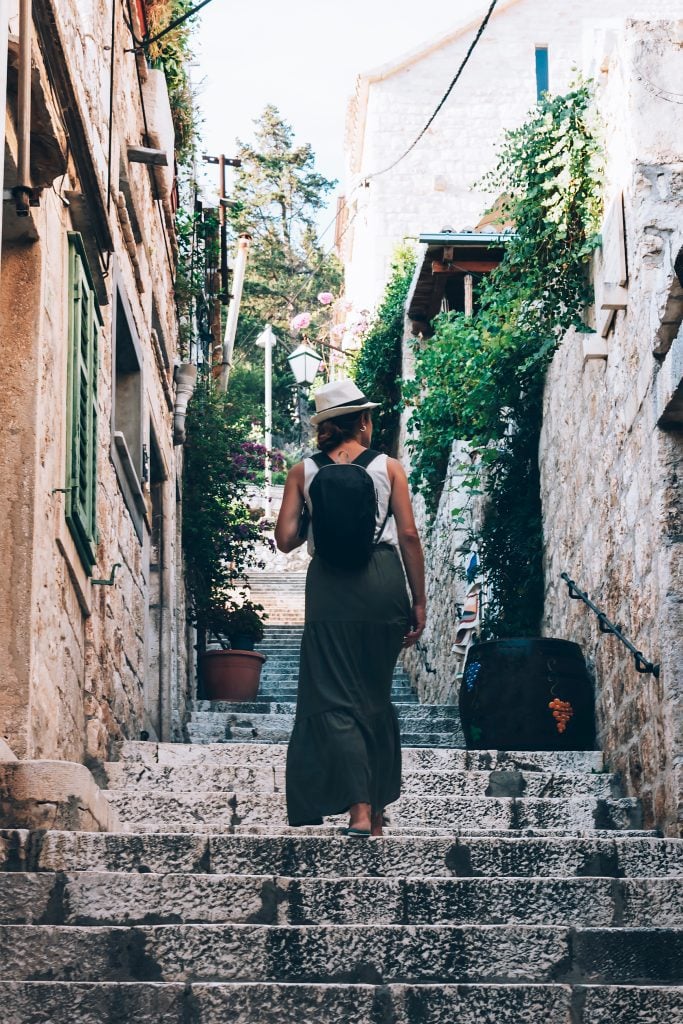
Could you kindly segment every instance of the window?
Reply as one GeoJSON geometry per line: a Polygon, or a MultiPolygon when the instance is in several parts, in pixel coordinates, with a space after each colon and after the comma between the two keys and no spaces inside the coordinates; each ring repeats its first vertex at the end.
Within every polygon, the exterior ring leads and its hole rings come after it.
{"type": "Polygon", "coordinates": [[[96,502],[97,482],[97,455],[98,345],[102,321],[81,237],[79,233],[69,233],[69,299],[68,322],[69,338],[67,412],[66,520],[84,566],[90,573],[96,560],[97,528],[96,502]]]}
{"type": "Polygon", "coordinates": [[[535,49],[536,90],[539,101],[543,93],[549,91],[549,77],[548,46],[537,46],[535,49]]]}
{"type": "Polygon", "coordinates": [[[132,519],[139,541],[143,540],[143,518],[146,512],[146,502],[141,486],[146,474],[143,429],[143,404],[142,357],[131,312],[121,290],[117,286],[115,293],[113,332],[114,352],[112,411],[112,458],[121,490],[132,519]]]}

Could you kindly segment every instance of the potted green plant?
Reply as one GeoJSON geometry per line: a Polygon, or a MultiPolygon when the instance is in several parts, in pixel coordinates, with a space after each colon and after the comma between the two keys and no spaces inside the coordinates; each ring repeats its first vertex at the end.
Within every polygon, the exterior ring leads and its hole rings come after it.
{"type": "Polygon", "coordinates": [[[215,635],[220,631],[221,635],[228,637],[231,649],[248,650],[253,650],[256,643],[263,639],[264,633],[263,620],[268,617],[263,612],[263,607],[246,599],[241,605],[233,604],[231,608],[224,610],[224,614],[219,618],[212,618],[210,625],[211,630],[215,635]]]}
{"type": "Polygon", "coordinates": [[[227,395],[219,391],[208,372],[199,376],[194,394],[188,408],[183,486],[183,543],[191,620],[197,625],[198,689],[201,696],[208,699],[245,700],[257,692],[263,656],[254,652],[235,649],[237,638],[232,622],[248,626],[246,632],[256,640],[262,635],[261,608],[248,600],[248,570],[259,565],[256,545],[263,540],[265,526],[262,516],[255,517],[248,503],[249,492],[264,464],[265,448],[247,439],[250,425],[237,418],[227,395]],[[240,678],[233,693],[228,693],[225,675],[228,668],[248,665],[257,678],[248,685],[240,678]],[[207,639],[214,635],[222,646],[215,650],[207,650],[207,639]],[[214,680],[214,667],[221,665],[219,683],[214,680]],[[240,591],[240,603],[230,597],[240,591]],[[231,650],[226,650],[232,637],[231,650]],[[244,655],[240,663],[237,653],[244,655]]]}
{"type": "Polygon", "coordinates": [[[218,604],[211,609],[206,620],[209,637],[214,638],[219,646],[206,650],[200,657],[205,697],[210,700],[241,701],[253,701],[257,696],[260,680],[261,669],[265,661],[265,656],[253,650],[254,646],[263,636],[262,606],[245,599],[241,605],[231,601],[230,605],[218,604]]]}

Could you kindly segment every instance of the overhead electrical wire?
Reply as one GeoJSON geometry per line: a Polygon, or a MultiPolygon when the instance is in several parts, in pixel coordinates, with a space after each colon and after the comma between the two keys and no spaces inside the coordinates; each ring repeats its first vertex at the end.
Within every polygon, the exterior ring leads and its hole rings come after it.
{"type": "MultiPolygon", "coordinates": [[[[386,173],[396,167],[417,145],[429,129],[451,94],[469,61],[497,5],[498,0],[492,0],[487,12],[482,21],[465,56],[449,86],[421,131],[401,155],[388,165],[380,170],[364,176],[351,190],[346,200],[350,199],[360,187],[364,187],[372,180],[386,173]]],[[[322,239],[336,221],[336,214],[318,236],[318,242],[322,239]]]]}
{"type": "Polygon", "coordinates": [[[209,4],[212,0],[201,0],[201,2],[195,5],[192,9],[175,19],[162,30],[151,37],[147,35],[141,40],[137,39],[132,29],[132,20],[130,27],[135,47],[127,52],[142,52],[189,19],[198,14],[200,10],[209,4]]]}
{"type": "Polygon", "coordinates": [[[446,102],[468,63],[490,19],[499,0],[492,0],[485,16],[481,23],[473,40],[452,81],[423,128],[404,152],[391,163],[380,170],[368,175],[363,179],[363,183],[368,182],[393,169],[414,149],[429,129],[446,102]]]}

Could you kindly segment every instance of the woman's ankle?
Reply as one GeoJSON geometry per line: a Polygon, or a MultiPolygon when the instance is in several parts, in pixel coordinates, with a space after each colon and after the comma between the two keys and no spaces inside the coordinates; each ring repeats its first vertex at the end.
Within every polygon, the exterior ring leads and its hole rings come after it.
{"type": "Polygon", "coordinates": [[[349,811],[350,820],[349,821],[349,827],[356,829],[367,830],[371,830],[371,807],[369,803],[358,803],[350,806],[349,811]]]}

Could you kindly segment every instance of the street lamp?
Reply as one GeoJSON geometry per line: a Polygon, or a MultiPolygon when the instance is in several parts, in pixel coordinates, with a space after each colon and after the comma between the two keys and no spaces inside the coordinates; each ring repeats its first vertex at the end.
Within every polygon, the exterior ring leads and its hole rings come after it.
{"type": "Polygon", "coordinates": [[[314,350],[305,344],[300,344],[288,357],[288,361],[297,385],[297,399],[296,403],[299,423],[299,444],[303,444],[302,392],[313,384],[323,361],[321,356],[314,350]]]}
{"type": "Polygon", "coordinates": [[[300,344],[288,357],[288,361],[297,385],[304,387],[308,387],[312,385],[315,380],[323,360],[321,356],[311,348],[304,344],[300,344]]]}

